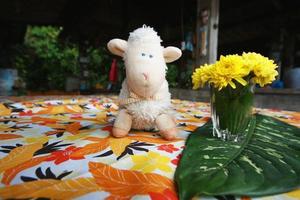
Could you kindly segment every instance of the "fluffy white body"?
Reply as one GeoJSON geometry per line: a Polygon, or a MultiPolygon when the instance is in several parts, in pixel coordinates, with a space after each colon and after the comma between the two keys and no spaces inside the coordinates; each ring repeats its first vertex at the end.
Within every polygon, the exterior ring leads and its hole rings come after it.
{"type": "MultiPolygon", "coordinates": [[[[155,121],[157,117],[161,114],[172,114],[171,104],[170,99],[171,101],[171,95],[169,92],[168,86],[168,82],[164,81],[161,87],[157,93],[157,95],[162,99],[156,100],[146,100],[132,103],[125,105],[124,106],[129,114],[132,116],[132,126],[130,126],[134,129],[144,129],[146,130],[157,129],[156,123],[155,121]]],[[[123,82],[121,91],[119,97],[121,99],[126,99],[130,98],[130,95],[128,87],[125,79],[123,82]]]]}

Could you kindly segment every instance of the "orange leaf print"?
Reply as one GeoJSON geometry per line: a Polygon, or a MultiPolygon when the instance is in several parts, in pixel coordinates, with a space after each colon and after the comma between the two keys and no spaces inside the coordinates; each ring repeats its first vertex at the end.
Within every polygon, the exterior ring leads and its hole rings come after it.
{"type": "Polygon", "coordinates": [[[54,184],[59,182],[59,180],[49,179],[44,179],[46,180],[42,180],[36,181],[26,182],[22,184],[19,184],[6,187],[0,188],[0,196],[2,199],[17,198],[30,198],[31,196],[31,194],[44,187],[48,187],[54,184]]]}
{"type": "Polygon", "coordinates": [[[0,140],[5,140],[9,139],[22,138],[23,136],[15,134],[0,134],[0,140]]]}
{"type": "Polygon", "coordinates": [[[179,128],[182,129],[186,131],[190,131],[191,132],[197,129],[198,127],[198,126],[190,124],[188,124],[185,126],[179,128]]]}
{"type": "Polygon", "coordinates": [[[57,130],[53,131],[49,131],[45,133],[47,136],[54,135],[60,133],[64,133],[64,130],[57,130]]]}
{"type": "Polygon", "coordinates": [[[152,200],[178,200],[177,194],[172,191],[168,189],[167,189],[162,192],[164,193],[160,193],[150,192],[149,195],[151,199],[152,200]]]}
{"type": "Polygon", "coordinates": [[[13,178],[20,172],[24,170],[37,165],[46,160],[49,156],[43,156],[39,157],[33,158],[32,159],[27,161],[7,170],[3,173],[2,180],[1,182],[6,185],[9,185],[13,178]]]}
{"type": "Polygon", "coordinates": [[[206,122],[206,120],[201,119],[203,118],[197,119],[199,118],[194,118],[190,117],[192,118],[178,119],[177,118],[177,122],[185,123],[183,122],[188,123],[188,122],[191,123],[197,123],[206,122]]]}
{"type": "Polygon", "coordinates": [[[41,117],[37,117],[33,116],[31,119],[32,123],[36,123],[38,122],[43,125],[52,124],[54,124],[59,120],[55,119],[41,117]]]}
{"type": "Polygon", "coordinates": [[[66,131],[67,131],[74,135],[78,134],[79,130],[82,126],[81,126],[80,122],[75,122],[71,124],[66,127],[66,131]]]}
{"type": "Polygon", "coordinates": [[[96,180],[96,182],[103,190],[111,193],[111,196],[107,199],[129,199],[135,195],[141,194],[141,195],[150,193],[151,192],[162,193],[166,188],[174,192],[175,190],[173,181],[161,175],[152,173],[142,173],[137,171],[123,170],[117,169],[105,164],[93,162],[89,162],[89,170],[92,174],[96,180]]]}
{"type": "Polygon", "coordinates": [[[63,125],[58,123],[53,123],[55,124],[45,124],[45,126],[55,129],[58,129],[65,130],[66,126],[67,125],[63,125]]]}
{"type": "Polygon", "coordinates": [[[27,145],[14,148],[8,155],[0,160],[0,172],[4,171],[8,169],[16,166],[26,161],[31,159],[33,155],[38,149],[42,148],[42,144],[40,143],[36,143],[28,145],[27,145]]]}
{"type": "Polygon", "coordinates": [[[105,138],[100,141],[96,143],[94,143],[88,144],[84,146],[80,149],[71,154],[71,156],[77,157],[81,157],[87,155],[99,152],[105,149],[109,146],[109,142],[108,138],[105,138]]]}
{"type": "Polygon", "coordinates": [[[100,190],[99,186],[98,186],[93,178],[79,178],[77,179],[70,179],[62,181],[58,180],[49,179],[26,182],[22,184],[15,185],[0,189],[0,197],[4,199],[13,198],[36,198],[41,197],[53,199],[72,199],[94,191],[100,190]]]}
{"type": "Polygon", "coordinates": [[[125,137],[123,138],[115,138],[111,137],[110,139],[109,137],[109,145],[111,149],[115,155],[120,156],[125,149],[127,145],[128,145],[133,141],[125,137]]]}

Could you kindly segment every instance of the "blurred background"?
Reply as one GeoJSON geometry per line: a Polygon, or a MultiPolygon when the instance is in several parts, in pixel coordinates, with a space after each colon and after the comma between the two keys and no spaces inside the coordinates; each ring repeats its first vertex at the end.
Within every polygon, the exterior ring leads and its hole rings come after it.
{"type": "Polygon", "coordinates": [[[220,55],[231,54],[253,51],[274,59],[278,65],[279,75],[276,80],[271,86],[257,89],[257,106],[272,107],[299,110],[300,90],[300,2],[288,0],[254,0],[250,1],[230,0],[223,1],[217,0],[168,0],[160,1],[152,0],[148,1],[130,0],[25,0],[0,0],[0,96],[41,95],[49,95],[117,93],[125,76],[124,66],[120,58],[112,56],[106,49],[106,43],[113,38],[120,38],[127,39],[130,32],[144,24],[154,27],[163,40],[163,46],[172,45],[182,48],[183,54],[182,58],[176,62],[168,65],[167,78],[174,98],[194,100],[208,100],[209,95],[207,89],[200,91],[191,91],[191,75],[194,69],[201,64],[214,62],[220,55]]]}

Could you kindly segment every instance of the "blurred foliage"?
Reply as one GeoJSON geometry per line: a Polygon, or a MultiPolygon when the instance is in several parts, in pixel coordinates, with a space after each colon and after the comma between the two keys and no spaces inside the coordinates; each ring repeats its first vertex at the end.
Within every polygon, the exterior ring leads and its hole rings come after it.
{"type": "Polygon", "coordinates": [[[108,76],[110,69],[112,59],[110,54],[107,52],[106,48],[102,48],[96,49],[90,46],[87,50],[89,61],[88,67],[89,71],[89,77],[90,85],[94,86],[97,84],[99,84],[103,86],[106,86],[109,82],[108,76]]]}
{"type": "MultiPolygon", "coordinates": [[[[80,68],[78,60],[79,54],[79,49],[78,44],[71,43],[67,41],[60,41],[59,35],[62,30],[60,27],[46,26],[28,26],[24,42],[24,44],[15,45],[15,53],[13,65],[18,71],[20,75],[25,81],[29,90],[39,90],[39,91],[55,89],[61,90],[65,89],[66,78],[71,76],[80,77],[80,68]]],[[[93,86],[97,83],[100,83],[104,85],[108,82],[108,74],[110,66],[110,60],[109,56],[105,50],[90,47],[87,49],[89,61],[87,68],[90,71],[88,79],[90,82],[89,84],[93,86]]]]}
{"type": "Polygon", "coordinates": [[[166,77],[168,81],[169,85],[169,87],[176,88],[190,88],[192,87],[192,83],[191,78],[193,71],[193,63],[191,63],[187,62],[185,68],[182,70],[180,70],[179,65],[173,64],[167,64],[168,68],[166,77]]]}
{"type": "Polygon", "coordinates": [[[79,66],[77,61],[78,55],[78,49],[77,45],[65,42],[66,43],[59,43],[58,36],[62,29],[57,27],[47,26],[35,27],[29,26],[25,35],[24,44],[18,45],[15,47],[16,51],[14,62],[14,66],[19,72],[20,76],[24,79],[29,90],[64,89],[66,77],[69,74],[79,75],[79,66]]]}
{"type": "Polygon", "coordinates": [[[187,71],[182,72],[180,75],[181,82],[180,83],[180,87],[183,88],[192,88],[192,79],[191,79],[193,72],[193,64],[191,63],[187,63],[186,70],[187,71]]]}
{"type": "Polygon", "coordinates": [[[167,65],[168,67],[167,73],[166,77],[170,88],[171,87],[177,87],[179,83],[178,82],[178,74],[179,76],[178,66],[173,64],[169,64],[167,65]]]}

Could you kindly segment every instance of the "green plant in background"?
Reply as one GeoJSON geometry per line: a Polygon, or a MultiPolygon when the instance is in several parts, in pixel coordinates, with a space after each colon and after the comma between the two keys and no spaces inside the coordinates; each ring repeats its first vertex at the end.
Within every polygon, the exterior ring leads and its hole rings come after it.
{"type": "MultiPolygon", "coordinates": [[[[99,88],[99,86],[103,89],[105,89],[109,83],[109,75],[112,62],[112,57],[105,47],[100,48],[96,49],[92,47],[90,47],[87,51],[88,56],[89,60],[88,68],[89,72],[89,77],[90,85],[94,86],[98,85],[99,88]]],[[[125,76],[125,70],[124,65],[122,60],[117,58],[118,60],[117,64],[118,68],[117,67],[118,79],[116,85],[117,86],[112,89],[115,90],[120,88],[125,76]]]]}
{"type": "Polygon", "coordinates": [[[169,64],[167,65],[168,67],[167,73],[166,77],[169,84],[169,87],[177,87],[178,85],[178,66],[173,64],[169,64]]]}
{"type": "Polygon", "coordinates": [[[97,49],[91,47],[86,51],[88,52],[89,60],[89,65],[88,63],[90,85],[94,86],[99,83],[103,87],[107,85],[109,81],[108,76],[108,75],[110,68],[111,62],[111,58],[105,48],[101,48],[97,49]]]}
{"type": "Polygon", "coordinates": [[[181,67],[175,64],[167,64],[168,68],[166,76],[167,80],[169,84],[169,87],[176,88],[190,88],[192,84],[191,79],[192,78],[190,78],[193,72],[192,62],[191,64],[187,63],[186,70],[180,72],[179,67],[181,67]]]}
{"type": "MultiPolygon", "coordinates": [[[[62,27],[44,26],[28,26],[23,45],[19,44],[14,47],[15,54],[13,64],[14,68],[18,69],[20,76],[24,79],[29,90],[36,90],[43,91],[53,89],[64,90],[65,88],[66,78],[71,76],[80,77],[80,68],[78,60],[79,54],[79,47],[77,44],[66,41],[62,41],[58,38],[62,30],[62,27]]],[[[87,67],[89,74],[88,79],[89,83],[93,88],[97,83],[106,86],[108,82],[108,76],[111,62],[111,58],[104,47],[98,48],[90,46],[87,50],[87,56],[89,60],[87,67]]]]}
{"type": "Polygon", "coordinates": [[[117,88],[121,88],[122,83],[126,75],[126,73],[125,66],[123,60],[119,58],[117,65],[118,63],[118,84],[117,88]]]}
{"type": "Polygon", "coordinates": [[[190,78],[193,73],[193,68],[192,63],[191,65],[187,65],[187,70],[183,73],[181,75],[181,79],[183,80],[181,84],[181,88],[191,88],[192,84],[192,82],[191,78],[190,78]]]}
{"type": "Polygon", "coordinates": [[[35,90],[64,89],[66,76],[71,75],[79,75],[79,66],[77,61],[79,52],[76,44],[66,42],[64,43],[59,42],[58,37],[62,29],[61,27],[44,26],[39,27],[35,26],[28,26],[24,41],[24,44],[20,44],[15,46],[16,51],[13,64],[16,69],[18,69],[20,76],[24,79],[29,90],[35,90]]]}

